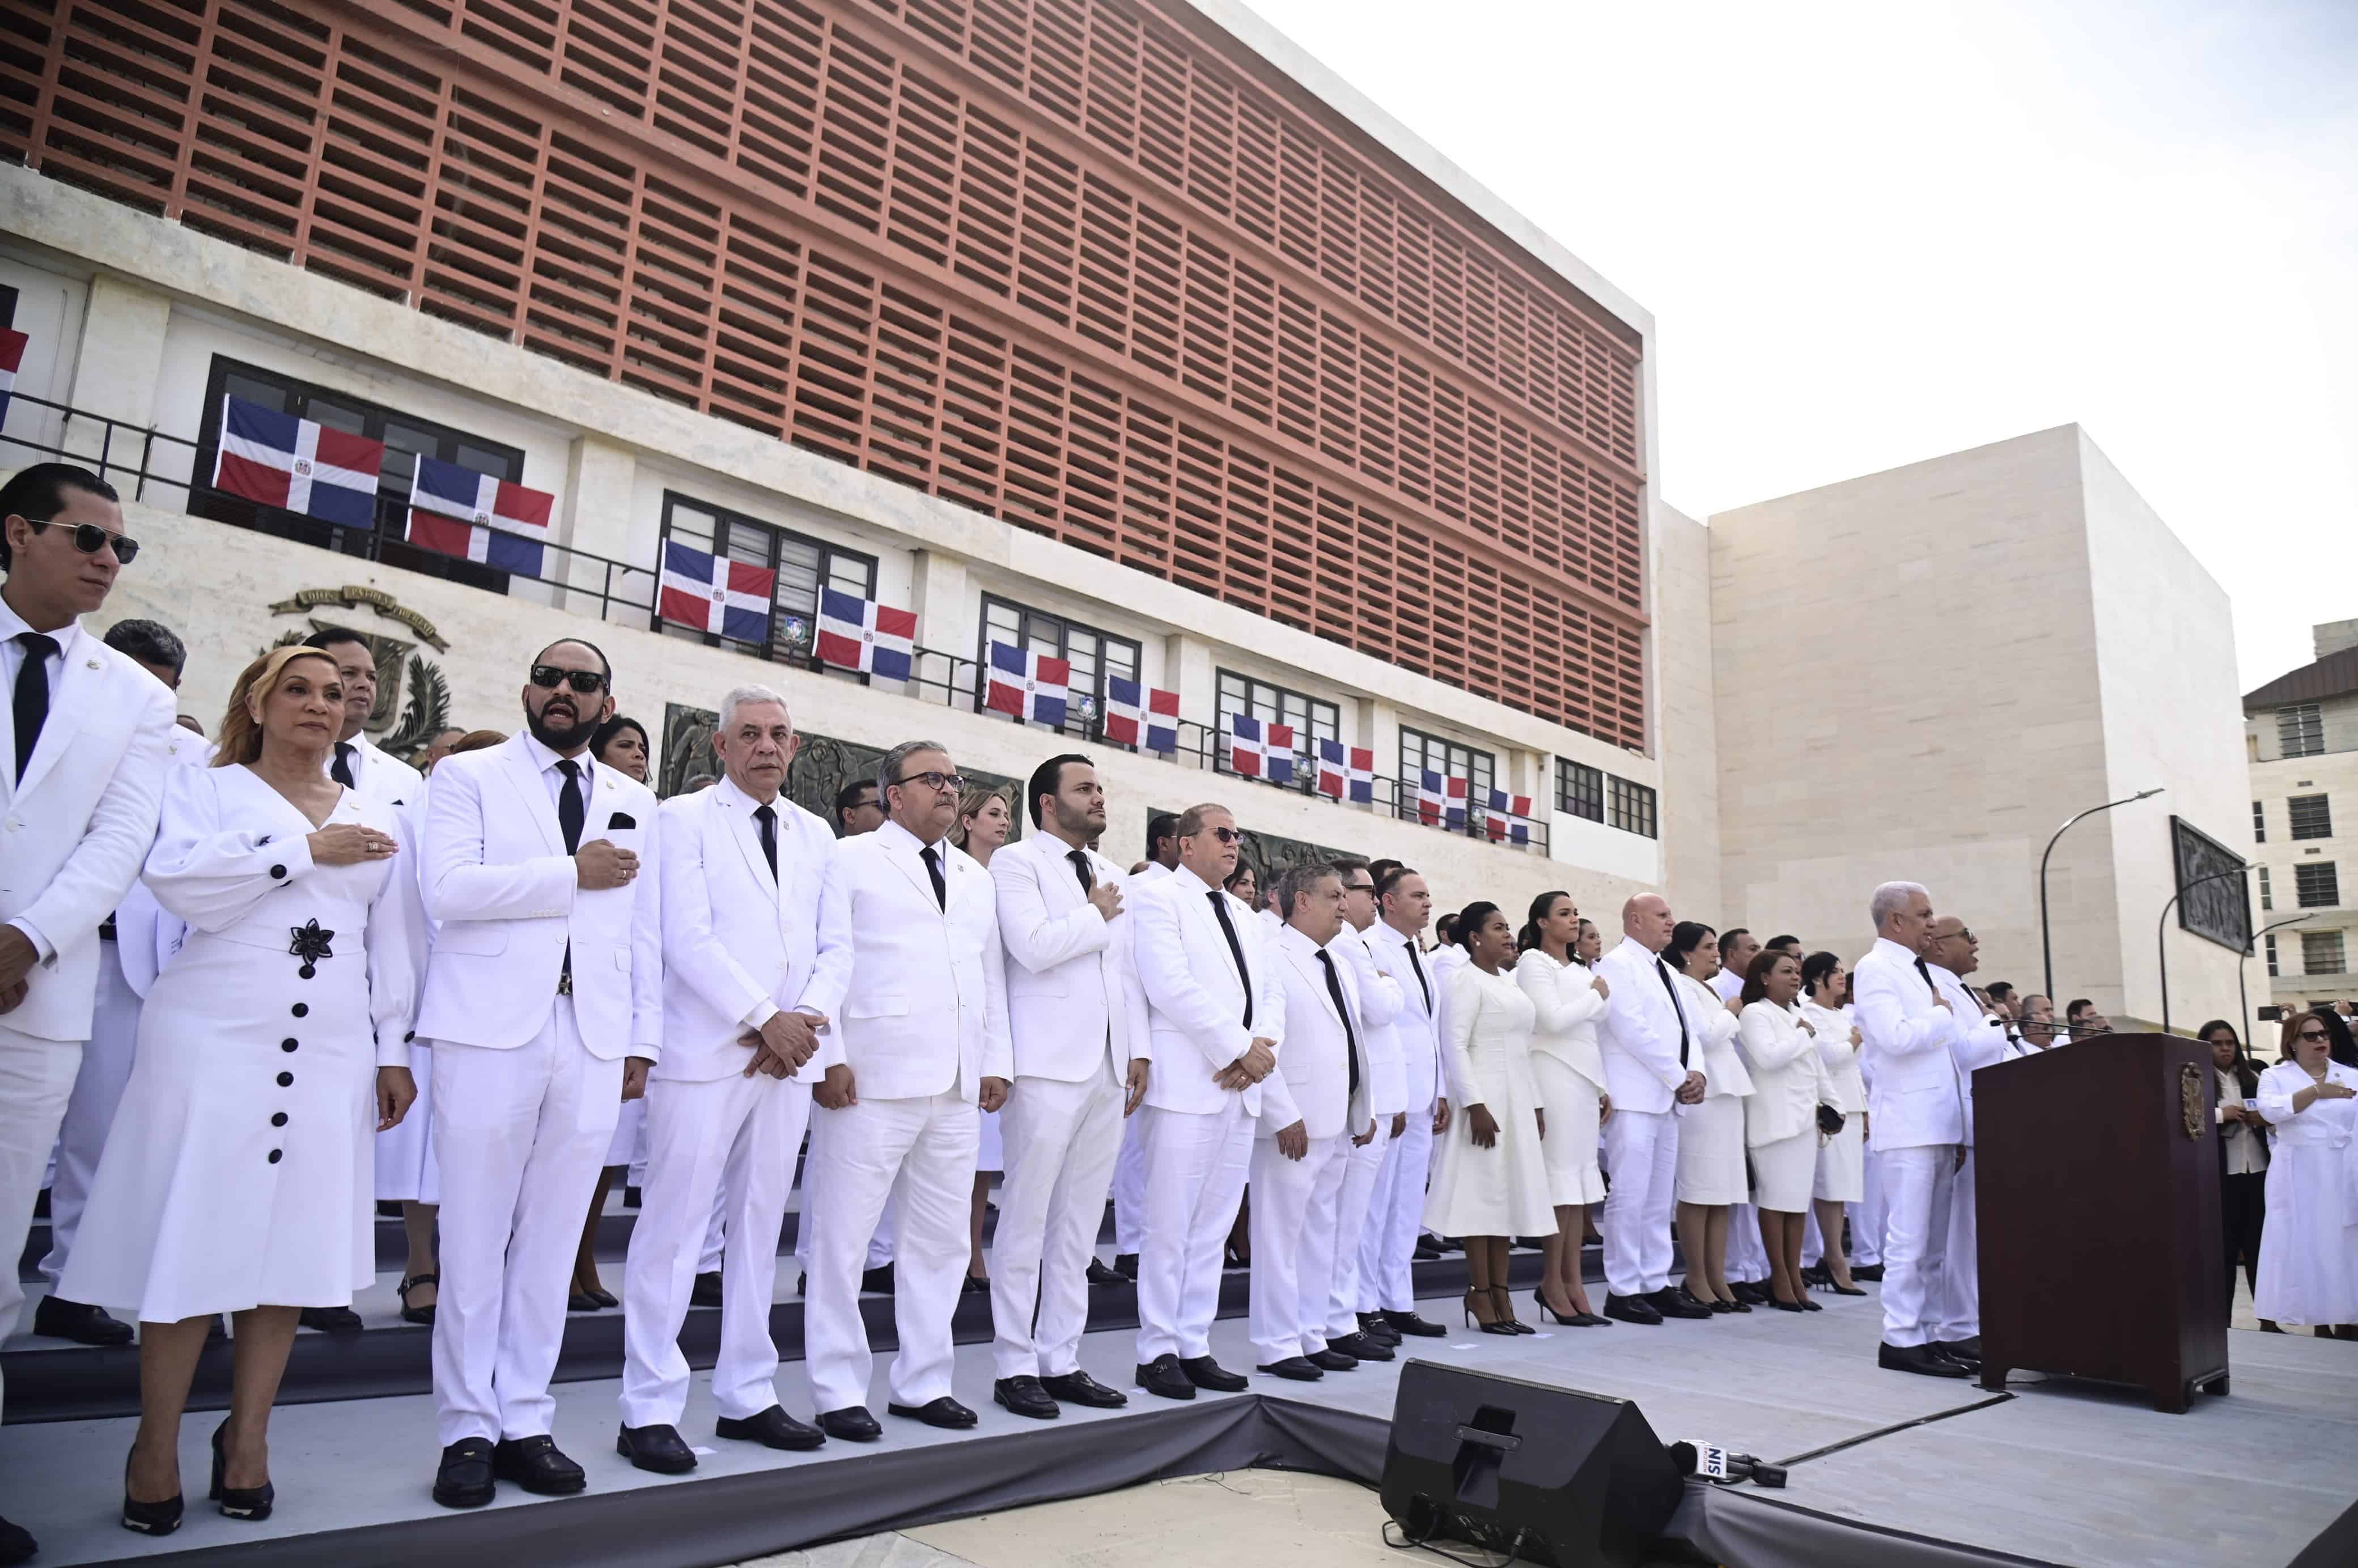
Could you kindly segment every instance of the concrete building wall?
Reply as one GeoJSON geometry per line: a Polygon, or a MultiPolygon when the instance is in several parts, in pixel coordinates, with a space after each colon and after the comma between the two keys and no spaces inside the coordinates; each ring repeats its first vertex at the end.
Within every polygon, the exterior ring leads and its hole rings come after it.
{"type": "Polygon", "coordinates": [[[1653,572],[1657,621],[1651,646],[1659,752],[1662,773],[1662,887],[1675,912],[1717,922],[1723,910],[1721,810],[1714,684],[1711,559],[1712,532],[1693,519],[1659,503],[1654,509],[1653,572]]]}
{"type": "MultiPolygon", "coordinates": [[[[2260,708],[2247,717],[2246,727],[2258,757],[2248,769],[2249,798],[2260,807],[2266,837],[2247,851],[2266,872],[2265,909],[2255,892],[2255,925],[2290,922],[2273,935],[2277,973],[2267,979],[2259,961],[2251,968],[2251,1000],[2302,1008],[2313,1002],[2358,998],[2358,739],[2336,744],[2337,735],[2358,737],[2358,697],[2338,697],[2320,702],[2328,747],[2323,752],[2290,758],[2279,755],[2275,708],[2260,708]],[[2326,796],[2331,832],[2323,838],[2294,838],[2288,806],[2293,797],[2326,796]],[[2300,867],[2333,866],[2337,895],[2331,903],[2302,904],[2300,867]],[[2335,935],[2340,937],[2341,960],[2330,963],[2335,935]]],[[[2334,627],[2319,627],[2320,656],[2340,650],[2327,636],[2334,627]]],[[[2274,1042],[2269,1025],[2255,1023],[2264,1042],[2274,1042]]]]}

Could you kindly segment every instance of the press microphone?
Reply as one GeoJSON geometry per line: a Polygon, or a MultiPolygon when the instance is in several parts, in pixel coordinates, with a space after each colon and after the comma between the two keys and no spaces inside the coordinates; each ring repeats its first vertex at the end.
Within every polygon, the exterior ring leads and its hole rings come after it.
{"type": "Polygon", "coordinates": [[[1732,1484],[1748,1479],[1764,1487],[1782,1489],[1786,1485],[1787,1472],[1783,1467],[1760,1461],[1757,1457],[1726,1450],[1721,1445],[1701,1440],[1680,1440],[1666,1445],[1670,1458],[1682,1475],[1732,1484]]]}

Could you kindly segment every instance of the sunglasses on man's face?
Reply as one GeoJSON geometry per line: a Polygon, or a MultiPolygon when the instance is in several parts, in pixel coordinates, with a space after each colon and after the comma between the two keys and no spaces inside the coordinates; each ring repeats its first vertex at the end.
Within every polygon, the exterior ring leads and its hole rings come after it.
{"type": "Polygon", "coordinates": [[[1244,835],[1242,831],[1230,827],[1221,827],[1206,830],[1224,845],[1231,845],[1240,842],[1244,835]]]}
{"type": "Polygon", "coordinates": [[[555,690],[561,685],[568,685],[573,692],[586,695],[600,692],[606,684],[606,676],[599,672],[579,670],[567,671],[552,665],[539,665],[532,667],[529,677],[534,685],[544,689],[555,690]]]}
{"type": "Polygon", "coordinates": [[[72,524],[70,536],[75,547],[81,553],[94,556],[112,543],[118,564],[128,566],[135,557],[140,547],[136,541],[92,524],[72,524]]]}

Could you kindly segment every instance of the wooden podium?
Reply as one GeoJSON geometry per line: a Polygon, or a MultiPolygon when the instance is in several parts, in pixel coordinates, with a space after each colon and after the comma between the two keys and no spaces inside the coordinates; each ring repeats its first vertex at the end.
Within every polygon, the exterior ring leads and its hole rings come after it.
{"type": "Polygon", "coordinates": [[[2209,1046],[2180,1036],[2111,1033],[1979,1069],[1973,1076],[1984,1388],[2002,1389],[2008,1370],[2037,1370],[2145,1386],[2161,1411],[2183,1414],[2198,1387],[2228,1391],[2227,1325],[2214,1078],[2209,1046]]]}

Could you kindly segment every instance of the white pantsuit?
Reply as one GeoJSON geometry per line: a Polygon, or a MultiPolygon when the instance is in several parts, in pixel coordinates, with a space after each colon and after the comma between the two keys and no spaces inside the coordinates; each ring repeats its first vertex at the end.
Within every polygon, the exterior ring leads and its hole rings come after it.
{"type": "Polygon", "coordinates": [[[869,1244],[889,1195],[898,1202],[893,1305],[899,1347],[890,1376],[890,1404],[913,1409],[950,1395],[953,1315],[970,1254],[968,1212],[979,1137],[978,1098],[983,1078],[1010,1079],[1013,1071],[995,887],[988,871],[946,841],[925,846],[895,820],[872,833],[840,841],[829,864],[824,896],[851,937],[852,963],[839,1014],[814,1064],[849,1068],[857,1102],[840,1108],[815,1108],[809,1170],[814,1195],[805,1344],[816,1404],[821,1414],[867,1404],[872,1366],[857,1298],[869,1244]],[[943,879],[937,897],[927,856],[943,879]]]}
{"type": "Polygon", "coordinates": [[[1401,989],[1401,1008],[1392,1028],[1400,1054],[1408,1111],[1405,1130],[1398,1139],[1389,1141],[1370,1197],[1368,1217],[1360,1245],[1358,1308],[1363,1311],[1412,1312],[1414,1307],[1412,1266],[1415,1239],[1421,1228],[1425,1190],[1434,1156],[1433,1121],[1443,1091],[1438,1012],[1441,1001],[1438,979],[1412,934],[1404,934],[1379,921],[1365,934],[1401,989]]]}
{"type": "Polygon", "coordinates": [[[1888,1209],[1883,1243],[1885,1343],[1897,1347],[1919,1346],[1936,1337],[1943,1301],[1942,1275],[1959,1147],[1964,1139],[1963,1096],[1951,1044],[1963,1022],[1947,1007],[1926,966],[1899,944],[1880,937],[1855,968],[1853,986],[1856,1022],[1863,1036],[1862,1063],[1869,1077],[1871,1148],[1881,1159],[1880,1173],[1888,1209]]]}
{"type": "Polygon", "coordinates": [[[1132,917],[1120,913],[1109,924],[1088,900],[1087,887],[1122,884],[1120,871],[1103,857],[1044,831],[996,851],[990,869],[998,903],[1014,1075],[1000,1120],[1004,1170],[990,1268],[997,1377],[1060,1376],[1075,1371],[1088,1306],[1087,1276],[1123,1133],[1124,1076],[1130,1059],[1147,1053],[1130,1043],[1132,917]]]}
{"type": "Polygon", "coordinates": [[[1407,1110],[1409,1093],[1405,1049],[1396,1030],[1405,1010],[1403,985],[1414,986],[1414,977],[1400,973],[1391,947],[1379,946],[1373,925],[1363,931],[1347,925],[1332,949],[1340,962],[1347,957],[1357,977],[1355,992],[1366,1053],[1368,1098],[1374,1134],[1366,1144],[1348,1147],[1344,1182],[1337,1201],[1338,1235],[1334,1257],[1332,1291],[1324,1323],[1325,1339],[1357,1333],[1361,1297],[1361,1255],[1375,1188],[1389,1160],[1394,1121],[1407,1110]]]}
{"type": "Polygon", "coordinates": [[[708,790],[676,797],[663,806],[662,925],[665,977],[663,1056],[651,1072],[646,1098],[648,1166],[626,1266],[622,1425],[676,1425],[686,1403],[690,1369],[676,1343],[717,1215],[723,1236],[742,1238],[722,1260],[722,1340],[711,1383],[723,1419],[747,1420],[779,1403],[773,1385],[779,1358],[769,1329],[779,1234],[810,1111],[817,1055],[788,1079],[743,1073],[752,1051],[738,1041],[784,1010],[832,1018],[840,1007],[852,960],[844,907],[823,897],[837,843],[822,819],[780,797],[763,803],[726,778],[708,790]],[[761,840],[764,808],[775,840],[774,865],[761,840]]]}
{"type": "Polygon", "coordinates": [[[1978,1282],[1977,1201],[1974,1187],[1973,1075],[1980,1068],[2010,1059],[2016,1053],[2007,1037],[2003,1018],[1985,1012],[1964,981],[1942,966],[1928,966],[1938,988],[1948,998],[1960,1022],[1952,1045],[1961,1092],[1965,1160],[1954,1181],[1943,1253],[1942,1287],[1934,1337],[1946,1345],[1976,1339],[1980,1333],[1978,1282]]]}
{"type": "Polygon", "coordinates": [[[427,916],[435,923],[416,1032],[432,1043],[433,1145],[443,1184],[434,1366],[440,1443],[546,1435],[554,1408],[547,1386],[561,1347],[568,1289],[590,1196],[619,1113],[625,1057],[659,1060],[663,1021],[660,833],[654,795],[613,768],[558,756],[527,731],[494,748],[444,758],[427,792],[421,882],[427,916]],[[639,855],[637,877],[616,889],[582,890],[559,815],[568,778],[584,803],[579,847],[602,839],[639,855]]]}
{"type": "Polygon", "coordinates": [[[1349,1138],[1344,1134],[1310,1138],[1305,1157],[1294,1162],[1280,1152],[1274,1137],[1266,1131],[1253,1140],[1249,1183],[1253,1196],[1249,1216],[1251,1251],[1249,1330],[1258,1366],[1325,1350],[1327,1336],[1324,1321],[1333,1275],[1340,1195],[1349,1162],[1349,1138]]]}
{"type": "Polygon", "coordinates": [[[1667,1289],[1671,1253],[1669,1228],[1680,1166],[1674,1096],[1691,1070],[1703,1070],[1704,1054],[1668,966],[1641,944],[1627,936],[1595,966],[1611,992],[1597,1039],[1616,1115],[1606,1124],[1605,1160],[1612,1181],[1600,1225],[1608,1291],[1617,1297],[1647,1294],[1667,1289]]]}

